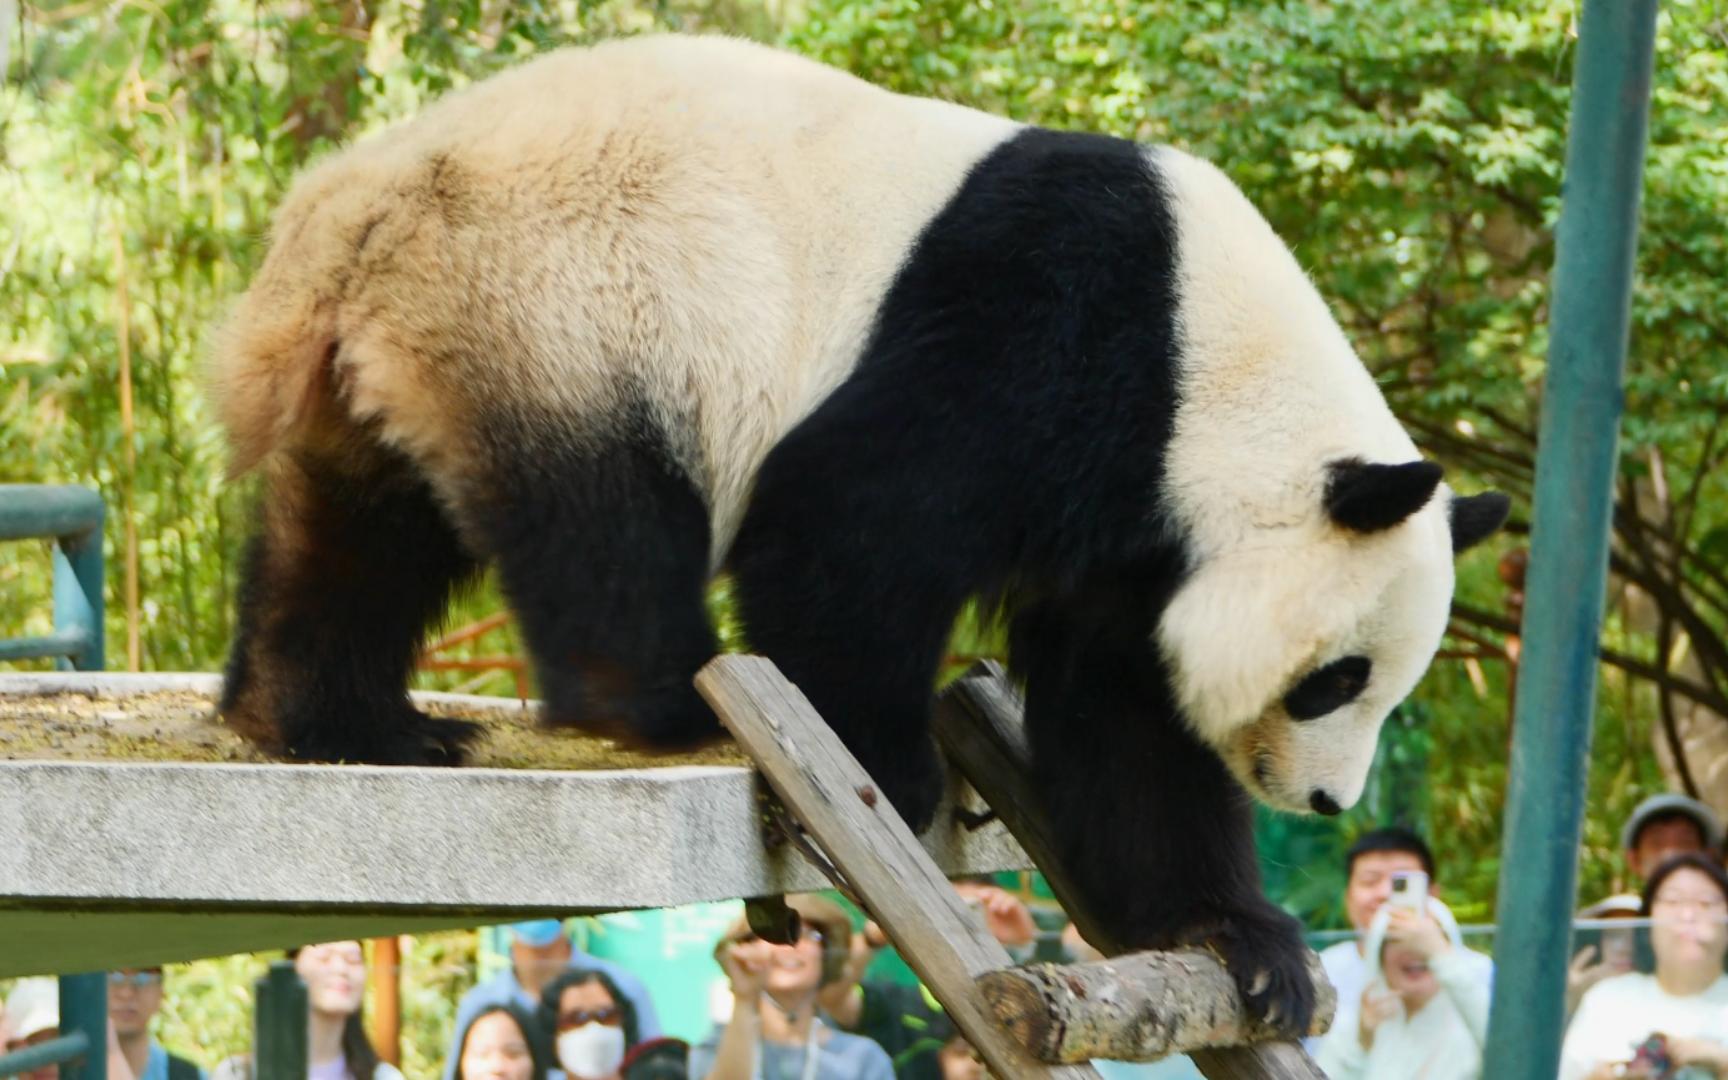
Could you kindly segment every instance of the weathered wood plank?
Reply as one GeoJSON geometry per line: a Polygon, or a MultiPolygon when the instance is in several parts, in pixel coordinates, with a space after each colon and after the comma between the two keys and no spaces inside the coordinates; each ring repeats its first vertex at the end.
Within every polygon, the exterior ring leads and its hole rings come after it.
{"type": "MultiPolygon", "coordinates": [[[[1021,700],[999,664],[986,661],[946,690],[936,709],[936,733],[949,757],[1013,833],[1042,872],[1082,935],[1108,957],[1125,952],[1111,935],[1090,916],[1062,865],[1039,808],[1040,801],[1030,786],[1030,752],[1023,728],[1021,700]]],[[[1297,1043],[1286,1040],[1188,1051],[1192,1059],[1208,1080],[1324,1080],[1324,1075],[1297,1043]]],[[[1219,963],[1208,954],[1194,953],[1193,965],[1212,969],[1204,978],[1230,979],[1219,963]]],[[[1246,1030],[1255,1030],[1246,1020],[1232,982],[1227,1000],[1246,1030]]],[[[1335,995],[1320,992],[1320,1002],[1335,1004],[1335,995]]],[[[1329,1023],[1331,1015],[1323,1010],[1316,1021],[1329,1023]]],[[[1330,987],[1321,979],[1317,980],[1317,991],[1330,987]]]]}
{"type": "Polygon", "coordinates": [[[1011,964],[1005,949],[974,918],[869,777],[800,692],[767,659],[727,655],[711,661],[696,678],[696,686],[735,737],[760,765],[769,783],[813,837],[996,1075],[1016,1080],[1097,1078],[1090,1065],[1051,1066],[1032,1060],[992,1018],[974,984],[976,977],[1011,964]]]}

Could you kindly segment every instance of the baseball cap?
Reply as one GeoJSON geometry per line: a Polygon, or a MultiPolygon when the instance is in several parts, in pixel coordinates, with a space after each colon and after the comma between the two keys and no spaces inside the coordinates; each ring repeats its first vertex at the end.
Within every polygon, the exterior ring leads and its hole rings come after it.
{"type": "Polygon", "coordinates": [[[19,980],[6,1000],[5,1011],[8,1023],[8,1039],[20,1041],[45,1031],[59,1029],[58,981],[50,976],[19,980]]]}
{"type": "Polygon", "coordinates": [[[562,922],[556,919],[542,919],[521,922],[510,925],[510,931],[514,941],[532,948],[541,948],[551,945],[563,936],[564,930],[562,922]]]}
{"type": "Polygon", "coordinates": [[[1722,826],[1715,812],[1699,801],[1677,793],[1663,793],[1646,798],[1636,806],[1627,820],[1622,832],[1621,846],[1624,851],[1634,849],[1639,832],[1654,818],[1678,814],[1691,818],[1698,824],[1707,849],[1719,849],[1723,839],[1722,826]]]}

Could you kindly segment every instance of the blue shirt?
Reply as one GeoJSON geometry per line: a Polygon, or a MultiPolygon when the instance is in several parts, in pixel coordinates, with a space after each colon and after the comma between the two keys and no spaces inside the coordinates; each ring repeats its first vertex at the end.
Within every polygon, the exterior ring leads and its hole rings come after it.
{"type": "MultiPolygon", "coordinates": [[[[149,1044],[147,1060],[144,1069],[136,1080],[168,1080],[169,1055],[161,1045],[152,1039],[149,1044]]],[[[198,1071],[199,1080],[204,1080],[207,1073],[200,1067],[198,1071]]]]}
{"type": "MultiPolygon", "coordinates": [[[[508,969],[493,978],[480,983],[464,994],[459,1003],[454,1024],[453,1044],[446,1059],[443,1080],[454,1080],[460,1054],[460,1041],[475,1015],[488,1006],[513,1002],[534,1016],[541,1002],[525,990],[516,979],[513,969],[508,969]]],[[[639,1040],[644,1041],[661,1036],[661,1026],[646,984],[632,972],[615,962],[574,950],[569,967],[601,971],[616,984],[635,1009],[639,1040]]]]}
{"type": "MultiPolygon", "coordinates": [[[[816,1080],[894,1080],[893,1066],[886,1052],[872,1040],[825,1027],[817,1043],[816,1080]]],[[[759,1076],[773,1080],[799,1080],[803,1074],[806,1046],[763,1043],[759,1076]]],[[[705,1080],[713,1068],[722,1029],[717,1027],[704,1042],[690,1049],[688,1074],[691,1080],[705,1080]]]]}

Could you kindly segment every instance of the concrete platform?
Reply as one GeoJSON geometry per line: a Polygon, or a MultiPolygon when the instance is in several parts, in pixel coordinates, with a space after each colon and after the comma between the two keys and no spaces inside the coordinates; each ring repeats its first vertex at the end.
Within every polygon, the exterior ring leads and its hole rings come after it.
{"type": "MultiPolygon", "coordinates": [[[[644,908],[825,887],[827,881],[794,850],[762,847],[751,770],[737,766],[681,766],[579,771],[105,761],[25,760],[0,762],[0,977],[175,961],[328,939],[447,928],[533,916],[644,908]]],[[[1027,867],[1030,861],[997,822],[975,832],[940,825],[922,841],[949,874],[1027,867]]],[[[213,676],[0,675],[0,696],[54,693],[124,696],[156,689],[214,687],[213,676]]]]}

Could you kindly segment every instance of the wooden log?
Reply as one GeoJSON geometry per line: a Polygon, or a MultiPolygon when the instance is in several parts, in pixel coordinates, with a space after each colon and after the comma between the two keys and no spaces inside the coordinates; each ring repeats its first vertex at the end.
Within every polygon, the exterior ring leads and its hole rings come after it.
{"type": "MultiPolygon", "coordinates": [[[[1249,1021],[1240,1010],[1237,988],[1228,973],[1211,953],[1196,948],[1172,951],[1131,953],[1100,961],[1064,965],[1046,964],[1012,968],[985,974],[976,981],[999,1020],[1035,1058],[1052,1062],[1076,1062],[1098,1058],[1137,1061],[1272,1038],[1264,1025],[1249,1021]]],[[[1311,967],[1324,998],[1319,1010],[1329,1015],[1335,1002],[1317,956],[1311,955],[1311,967]]]]}
{"type": "Polygon", "coordinates": [[[721,655],[698,674],[695,685],[739,742],[758,763],[767,781],[810,834],[996,1076],[1016,1080],[1098,1080],[1090,1065],[1048,1065],[1036,1061],[995,1021],[974,984],[975,977],[1011,964],[1006,951],[971,913],[870,778],[800,692],[765,658],[721,655]]]}
{"type": "MultiPolygon", "coordinates": [[[[935,719],[936,735],[950,758],[1003,821],[1042,872],[1083,937],[1108,958],[1126,951],[1090,914],[1061,863],[1053,838],[1039,808],[1041,801],[1030,785],[1030,748],[1022,724],[1023,704],[1000,664],[988,660],[949,687],[939,700],[935,719]]],[[[1296,1041],[1287,1040],[1190,1050],[1190,1057],[1208,1080],[1324,1080],[1324,1075],[1296,1041]]],[[[1322,1031],[1330,1022],[1336,995],[1320,991],[1330,984],[1318,977],[1316,1027],[1322,1031]]],[[[1249,1024],[1232,985],[1230,1001],[1243,1029],[1266,1037],[1266,1030],[1249,1024]]]]}

